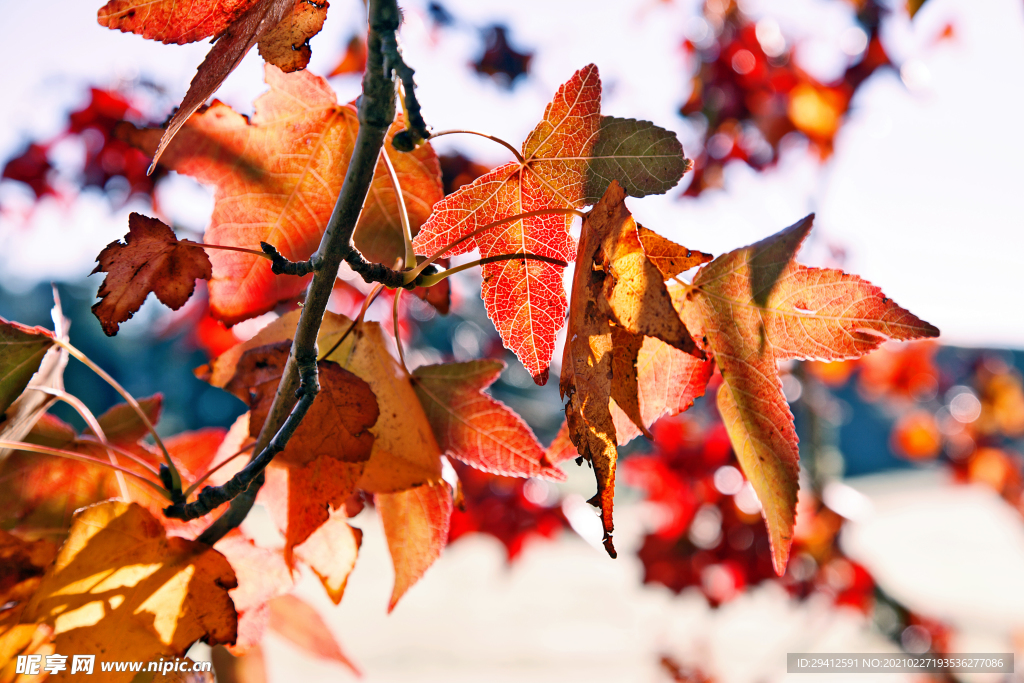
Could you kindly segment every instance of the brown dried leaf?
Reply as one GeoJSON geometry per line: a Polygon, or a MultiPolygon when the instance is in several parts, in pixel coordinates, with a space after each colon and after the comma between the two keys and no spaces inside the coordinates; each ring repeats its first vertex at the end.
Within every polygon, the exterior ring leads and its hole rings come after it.
{"type": "Polygon", "coordinates": [[[320,32],[326,19],[329,3],[325,0],[321,3],[311,0],[296,0],[292,13],[288,15],[278,24],[263,34],[258,43],[259,54],[267,61],[287,73],[303,69],[307,66],[311,57],[310,39],[320,32]]]}
{"type": "Polygon", "coordinates": [[[614,180],[603,197],[584,220],[571,295],[568,337],[564,351],[560,391],[566,402],[567,432],[581,455],[592,463],[597,479],[597,495],[590,501],[601,508],[605,548],[612,557],[616,555],[612,541],[614,488],[618,438],[611,408],[615,404],[644,432],[647,428],[640,408],[636,362],[645,337],[657,338],[684,352],[702,355],[675,311],[661,272],[646,256],[637,233],[638,228],[624,204],[625,192],[614,180]]]}
{"type": "Polygon", "coordinates": [[[120,323],[129,319],[137,312],[150,292],[155,293],[158,299],[173,310],[180,308],[193,294],[196,279],[211,279],[212,266],[204,250],[188,240],[178,240],[172,229],[160,221],[133,212],[129,218],[129,233],[123,240],[110,243],[97,257],[98,264],[92,273],[104,272],[108,274],[98,291],[100,301],[91,308],[108,336],[116,335],[120,323]]]}

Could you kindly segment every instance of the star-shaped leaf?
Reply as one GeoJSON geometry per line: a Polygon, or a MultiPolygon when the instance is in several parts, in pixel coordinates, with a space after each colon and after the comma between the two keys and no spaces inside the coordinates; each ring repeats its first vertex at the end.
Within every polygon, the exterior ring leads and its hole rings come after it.
{"type": "Polygon", "coordinates": [[[123,240],[110,243],[97,257],[98,264],[92,273],[104,272],[108,273],[98,291],[100,301],[91,308],[108,336],[116,335],[120,323],[129,319],[137,312],[150,292],[154,293],[158,299],[173,310],[180,308],[193,294],[196,279],[210,279],[212,275],[211,262],[202,248],[188,240],[178,240],[171,228],[160,221],[133,212],[129,218],[129,232],[123,240]]]}
{"type": "Polygon", "coordinates": [[[808,216],[794,225],[758,243],[720,256],[698,272],[691,286],[674,290],[673,297],[687,326],[718,365],[724,378],[717,397],[718,407],[739,460],[762,505],[770,537],[775,569],[780,575],[784,572],[793,535],[798,484],[798,449],[792,414],[782,393],[777,364],[786,358],[836,360],[860,357],[890,339],[906,340],[938,336],[938,330],[892,302],[874,285],[838,270],[805,267],[792,260],[811,227],[813,216],[808,216]]]}

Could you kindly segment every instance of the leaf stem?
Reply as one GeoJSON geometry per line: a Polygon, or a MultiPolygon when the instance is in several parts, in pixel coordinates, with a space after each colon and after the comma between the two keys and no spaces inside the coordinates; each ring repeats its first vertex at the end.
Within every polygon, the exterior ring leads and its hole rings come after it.
{"type": "Polygon", "coordinates": [[[536,260],[554,264],[563,267],[567,267],[568,263],[562,260],[551,257],[526,253],[496,255],[484,258],[448,269],[424,278],[420,280],[420,286],[429,287],[434,285],[454,274],[483,264],[511,260],[536,260]]]}
{"type": "Polygon", "coordinates": [[[357,325],[362,322],[369,307],[385,287],[381,284],[377,284],[364,299],[360,311],[356,317],[327,352],[320,356],[318,360],[323,360],[329,358],[340,346],[357,325]]]}
{"type": "Polygon", "coordinates": [[[384,162],[389,174],[396,196],[396,200],[402,227],[402,233],[405,249],[405,253],[403,264],[415,264],[416,258],[412,243],[411,227],[404,195],[399,179],[385,147],[383,145],[380,154],[384,162]]]}
{"type": "Polygon", "coordinates": [[[522,219],[536,216],[557,214],[566,215],[572,214],[583,218],[587,214],[576,209],[566,208],[552,208],[527,212],[504,218],[482,226],[461,237],[440,250],[421,263],[414,269],[406,272],[406,284],[414,282],[425,269],[450,250],[468,240],[495,227],[522,219]]]}
{"type": "Polygon", "coordinates": [[[119,472],[132,476],[148,485],[166,498],[171,499],[171,494],[159,484],[138,473],[118,465],[114,465],[102,459],[67,450],[51,448],[24,442],[0,440],[0,448],[25,451],[66,458],[113,469],[119,472]]]}
{"type": "Polygon", "coordinates": [[[395,339],[402,367],[407,377],[410,375],[406,362],[404,353],[403,344],[400,336],[399,313],[399,303],[401,295],[404,290],[401,288],[394,290],[393,305],[393,319],[395,339]]]}
{"type": "Polygon", "coordinates": [[[221,250],[240,252],[257,256],[264,258],[268,260],[272,260],[270,256],[262,251],[246,248],[227,245],[220,245],[196,242],[189,240],[181,240],[179,243],[185,246],[197,248],[221,250]]]}
{"type": "Polygon", "coordinates": [[[519,163],[525,163],[523,156],[516,148],[506,141],[500,138],[481,132],[463,129],[454,129],[432,133],[431,138],[436,138],[444,135],[455,134],[469,134],[487,138],[500,144],[510,150],[519,163]]]}
{"type": "MultiPolygon", "coordinates": [[[[33,389],[52,395],[71,406],[85,421],[93,431],[100,443],[106,451],[111,464],[117,466],[118,461],[100,425],[91,410],[78,398],[64,391],[47,387],[33,387],[33,389]]],[[[131,498],[128,492],[123,473],[116,470],[115,474],[122,497],[126,502],[131,502],[131,498]]]]}
{"type": "MultiPolygon", "coordinates": [[[[38,386],[26,388],[51,395],[68,404],[79,413],[95,435],[97,442],[109,451],[113,451],[127,458],[146,469],[155,475],[159,476],[157,469],[138,456],[109,442],[94,415],[82,401],[75,396],[64,391],[50,387],[38,386]]],[[[112,464],[118,464],[115,458],[111,458],[112,464]]]]}
{"type": "Polygon", "coordinates": [[[217,465],[213,467],[197,479],[183,492],[182,497],[186,499],[205,481],[217,471],[235,459],[253,448],[254,444],[249,444],[236,452],[217,465]]]}
{"type": "Polygon", "coordinates": [[[129,393],[110,375],[82,352],[68,342],[60,339],[55,339],[55,343],[67,351],[71,355],[88,367],[105,381],[120,394],[136,413],[154,439],[155,443],[161,451],[170,473],[173,491],[181,491],[181,477],[166,448],[151,422],[135,398],[129,393]]]}

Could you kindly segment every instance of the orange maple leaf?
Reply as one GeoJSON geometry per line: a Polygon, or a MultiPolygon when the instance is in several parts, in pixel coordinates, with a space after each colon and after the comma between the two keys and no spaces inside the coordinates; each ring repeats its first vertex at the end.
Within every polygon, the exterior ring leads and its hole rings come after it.
{"type": "MultiPolygon", "coordinates": [[[[376,398],[368,385],[353,373],[330,361],[319,361],[318,366],[320,391],[283,451],[274,458],[277,464],[288,468],[286,559],[291,562],[292,548],[304,541],[329,518],[329,507],[339,508],[354,491],[370,457],[375,437],[369,430],[377,421],[380,412],[376,398]]],[[[248,400],[251,407],[249,426],[251,436],[257,437],[269,413],[291,346],[290,342],[283,341],[246,351],[239,361],[235,376],[225,388],[248,400]]]]}
{"type": "Polygon", "coordinates": [[[446,482],[429,484],[396,493],[378,494],[375,498],[384,528],[395,571],[395,582],[388,610],[392,611],[402,596],[417,582],[440,555],[447,542],[453,505],[452,491],[446,482]]]}
{"type": "Polygon", "coordinates": [[[522,477],[541,476],[556,480],[565,480],[565,474],[545,462],[543,450],[530,428],[520,417],[501,402],[483,393],[498,377],[506,365],[501,360],[478,360],[464,363],[449,363],[418,367],[412,374],[413,386],[440,446],[449,454],[478,469],[500,475],[522,477]]]}
{"type": "MultiPolygon", "coordinates": [[[[255,113],[249,120],[218,101],[191,118],[164,154],[163,165],[216,187],[214,209],[204,242],[260,250],[260,241],[272,244],[287,258],[296,261],[307,259],[319,245],[347,170],[358,129],[357,111],[353,105],[338,105],[336,95],[325,80],[306,71],[288,74],[268,64],[265,78],[271,89],[255,101],[255,113]]],[[[209,285],[211,314],[229,325],[270,310],[277,303],[303,292],[309,278],[272,274],[270,261],[253,255],[219,250],[210,254],[214,274],[209,285]]],[[[381,260],[390,256],[389,267],[403,251],[394,248],[402,242],[396,196],[384,163],[379,161],[355,234],[356,244],[381,260]]],[[[427,144],[408,154],[396,152],[390,144],[391,137],[405,126],[399,118],[391,127],[384,147],[400,179],[413,231],[419,228],[442,193],[440,167],[433,149],[427,144]]],[[[158,129],[137,130],[127,124],[119,129],[119,135],[143,151],[151,152],[163,132],[158,129]]]]}
{"type": "Polygon", "coordinates": [[[717,363],[724,379],[717,396],[718,407],[738,458],[761,503],[770,537],[775,569],[780,575],[785,571],[794,529],[798,482],[798,440],[789,406],[782,392],[777,363],[784,359],[839,360],[859,357],[889,339],[906,340],[938,336],[939,330],[898,306],[871,283],[838,270],[805,267],[792,260],[811,227],[813,215],[762,241],[719,257],[699,271],[690,286],[677,288],[672,295],[687,327],[717,363]]]}
{"type": "MultiPolygon", "coordinates": [[[[220,553],[201,543],[167,536],[159,520],[141,506],[118,501],[109,501],[78,510],[66,541],[21,615],[22,624],[42,623],[53,628],[56,652],[101,652],[110,657],[124,660],[147,661],[163,657],[181,657],[200,637],[209,644],[234,643],[237,633],[237,615],[228,591],[237,585],[232,567],[220,553]]],[[[130,682],[135,673],[108,674],[105,680],[130,682]]]]}

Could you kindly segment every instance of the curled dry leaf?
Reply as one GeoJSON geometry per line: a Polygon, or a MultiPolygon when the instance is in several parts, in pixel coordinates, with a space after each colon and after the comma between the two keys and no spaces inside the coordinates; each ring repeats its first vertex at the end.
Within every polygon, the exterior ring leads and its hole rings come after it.
{"type": "MultiPolygon", "coordinates": [[[[21,624],[43,624],[52,628],[57,653],[102,653],[111,660],[149,661],[161,657],[182,657],[196,640],[202,639],[209,644],[234,643],[238,619],[228,591],[237,585],[230,563],[219,553],[205,545],[179,538],[168,538],[159,520],[140,506],[114,500],[78,510],[66,541],[21,615],[21,624]]],[[[107,680],[128,682],[135,676],[134,672],[111,673],[107,680]]]]}
{"type": "Polygon", "coordinates": [[[379,494],[375,498],[384,528],[395,571],[395,583],[388,610],[392,611],[403,595],[417,582],[440,555],[447,542],[453,505],[452,493],[447,483],[441,482],[390,494],[379,494]]]}
{"type": "MultiPolygon", "coordinates": [[[[674,309],[660,269],[646,256],[638,235],[638,227],[625,206],[625,191],[613,180],[601,200],[584,220],[572,290],[568,337],[564,351],[560,391],[566,402],[568,432],[580,455],[592,463],[597,479],[597,494],[591,502],[601,508],[605,546],[611,557],[616,555],[612,542],[614,489],[618,437],[610,406],[612,400],[641,431],[648,432],[641,412],[638,389],[637,360],[645,337],[656,338],[684,353],[702,356],[674,309]]],[[[676,245],[677,259],[690,254],[691,265],[697,265],[702,257],[676,245]]]]}
{"type": "Polygon", "coordinates": [[[46,353],[54,345],[54,333],[41,327],[30,327],[0,318],[0,417],[20,395],[21,395],[40,366],[46,353]]]}
{"type": "Polygon", "coordinates": [[[269,603],[270,618],[269,625],[272,630],[304,650],[319,657],[332,660],[341,663],[357,676],[361,676],[361,672],[342,651],[328,626],[314,608],[296,596],[288,594],[276,598],[269,603]]]}
{"type": "Polygon", "coordinates": [[[312,0],[296,0],[292,10],[282,21],[262,35],[258,43],[258,51],[265,61],[276,66],[287,73],[304,69],[308,64],[311,57],[310,39],[320,32],[326,19],[329,3],[312,0]]]}
{"type": "Polygon", "coordinates": [[[805,267],[792,260],[811,227],[813,215],[762,241],[719,257],[698,272],[691,285],[673,290],[673,299],[686,324],[717,363],[724,379],[717,396],[718,406],[738,458],[760,501],[769,533],[776,572],[782,574],[787,563],[795,521],[798,481],[798,449],[792,414],[782,391],[776,363],[789,358],[833,360],[857,358],[890,339],[906,340],[937,336],[939,330],[898,306],[871,283],[838,270],[805,267]]]}
{"type": "Polygon", "coordinates": [[[483,391],[495,381],[506,366],[501,360],[479,360],[462,363],[447,363],[420,367],[412,372],[413,386],[439,444],[447,453],[480,470],[507,476],[528,477],[537,476],[564,481],[565,474],[544,462],[544,452],[529,426],[515,412],[483,391]]]}
{"type": "Polygon", "coordinates": [[[99,302],[91,308],[108,337],[116,334],[120,323],[129,319],[137,312],[150,292],[154,292],[160,301],[174,310],[180,308],[193,294],[196,279],[210,279],[212,275],[211,263],[204,250],[188,240],[178,240],[171,228],[160,221],[133,212],[129,218],[129,232],[122,242],[114,241],[100,252],[94,273],[103,272],[108,273],[98,291],[99,302]]]}
{"type": "MultiPolygon", "coordinates": [[[[490,171],[441,201],[413,243],[418,254],[431,255],[487,224],[522,213],[551,208],[577,209],[598,199],[612,180],[618,180],[635,196],[663,193],[675,185],[689,166],[675,135],[646,122],[600,116],[601,84],[596,66],[588,65],[561,86],[546,109],[543,118],[522,146],[522,161],[512,162],[490,171]]],[[[514,351],[538,384],[545,384],[556,335],[565,320],[566,305],[561,266],[547,262],[514,260],[485,264],[482,268],[484,280],[482,293],[489,316],[507,347],[514,351]]],[[[575,251],[568,232],[572,215],[541,215],[514,221],[469,239],[445,253],[452,256],[479,248],[482,257],[516,253],[531,253],[571,262],[575,251]]]]}
{"type": "MultiPolygon", "coordinates": [[[[288,74],[271,65],[266,65],[266,81],[271,89],[255,101],[255,114],[248,119],[218,101],[191,118],[167,150],[161,162],[169,168],[216,187],[213,215],[203,240],[207,243],[259,250],[261,241],[274,245],[288,260],[307,260],[319,245],[347,170],[358,128],[356,107],[338,104],[336,95],[325,80],[306,71],[288,74]]],[[[270,261],[254,255],[220,250],[212,253],[213,277],[210,283],[211,315],[231,325],[269,310],[277,303],[302,293],[309,278],[272,274],[270,261]]],[[[379,162],[355,234],[356,245],[370,258],[390,265],[404,252],[395,192],[383,162],[379,162]]],[[[442,194],[440,166],[429,143],[408,154],[395,152],[389,142],[384,146],[400,179],[413,231],[419,227],[442,194]]],[[[158,129],[137,129],[126,123],[117,130],[119,136],[145,152],[152,154],[163,132],[158,129]]],[[[390,127],[387,140],[405,126],[400,118],[390,127]]]]}

